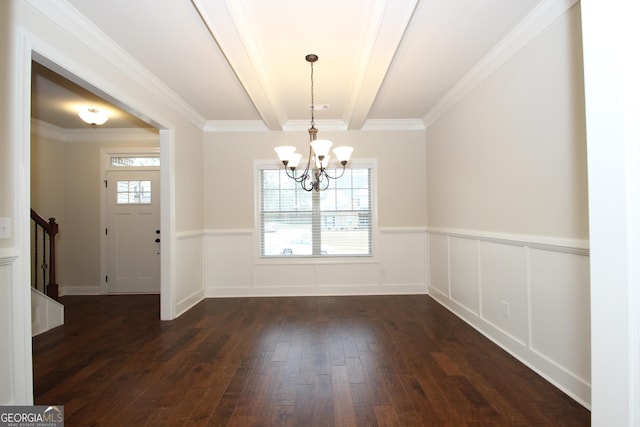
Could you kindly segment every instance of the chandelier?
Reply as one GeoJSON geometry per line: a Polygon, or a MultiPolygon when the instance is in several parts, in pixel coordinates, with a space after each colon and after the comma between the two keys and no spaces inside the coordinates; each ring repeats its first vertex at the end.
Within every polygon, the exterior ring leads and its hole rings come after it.
{"type": "Polygon", "coordinates": [[[314,109],[315,111],[314,96],[314,80],[313,69],[314,63],[318,60],[318,56],[314,54],[309,54],[304,58],[310,63],[311,69],[311,126],[308,130],[309,136],[309,151],[304,170],[298,175],[297,169],[303,156],[295,152],[296,148],[292,146],[281,146],[275,147],[275,151],[284,165],[287,176],[299,183],[305,191],[321,191],[328,188],[330,180],[335,180],[344,175],[346,165],[350,159],[353,148],[348,146],[343,146],[335,147],[333,150],[337,160],[342,166],[342,170],[338,171],[336,176],[331,176],[327,170],[331,158],[329,151],[333,144],[331,141],[323,139],[317,139],[317,130],[315,126],[314,109]]]}

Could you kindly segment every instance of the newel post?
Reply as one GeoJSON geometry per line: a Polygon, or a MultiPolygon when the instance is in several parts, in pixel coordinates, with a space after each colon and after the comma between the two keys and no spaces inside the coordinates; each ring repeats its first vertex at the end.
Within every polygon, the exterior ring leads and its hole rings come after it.
{"type": "Polygon", "coordinates": [[[50,258],[49,262],[50,266],[49,271],[49,282],[47,286],[47,295],[53,299],[58,300],[58,285],[56,281],[56,272],[55,249],[55,236],[58,232],[58,225],[55,221],[55,218],[49,218],[49,250],[50,258]]]}

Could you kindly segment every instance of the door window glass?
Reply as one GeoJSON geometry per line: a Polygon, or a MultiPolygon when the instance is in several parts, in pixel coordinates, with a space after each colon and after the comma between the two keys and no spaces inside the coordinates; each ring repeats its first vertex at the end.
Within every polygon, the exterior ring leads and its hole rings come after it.
{"type": "Polygon", "coordinates": [[[129,180],[123,181],[118,180],[117,183],[117,204],[121,205],[128,204],[151,204],[151,181],[131,181],[129,180]]]}

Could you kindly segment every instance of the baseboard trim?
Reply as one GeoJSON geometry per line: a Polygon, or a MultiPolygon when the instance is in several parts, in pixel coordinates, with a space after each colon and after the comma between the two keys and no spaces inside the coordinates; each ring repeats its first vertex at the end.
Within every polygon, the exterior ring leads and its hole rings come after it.
{"type": "Polygon", "coordinates": [[[417,284],[409,285],[405,284],[391,285],[387,285],[381,286],[377,285],[351,286],[324,286],[302,287],[252,287],[248,286],[226,287],[211,287],[206,289],[206,298],[232,297],[283,297],[306,296],[353,296],[376,295],[422,295],[427,294],[427,287],[423,284],[417,284]]]}

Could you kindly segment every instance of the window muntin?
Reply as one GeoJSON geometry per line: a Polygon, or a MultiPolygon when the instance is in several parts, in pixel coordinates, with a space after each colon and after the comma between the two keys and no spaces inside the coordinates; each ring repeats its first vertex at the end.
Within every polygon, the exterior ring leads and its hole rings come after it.
{"type": "Polygon", "coordinates": [[[367,168],[348,168],[340,179],[332,180],[328,189],[320,192],[308,192],[303,190],[299,184],[290,179],[282,169],[264,169],[260,171],[260,210],[259,214],[260,232],[260,255],[264,257],[284,257],[299,256],[303,257],[344,256],[372,256],[371,183],[371,170],[367,168]]]}
{"type": "Polygon", "coordinates": [[[151,204],[151,181],[145,180],[118,180],[116,188],[117,196],[117,204],[120,205],[143,204],[151,204]]]}

